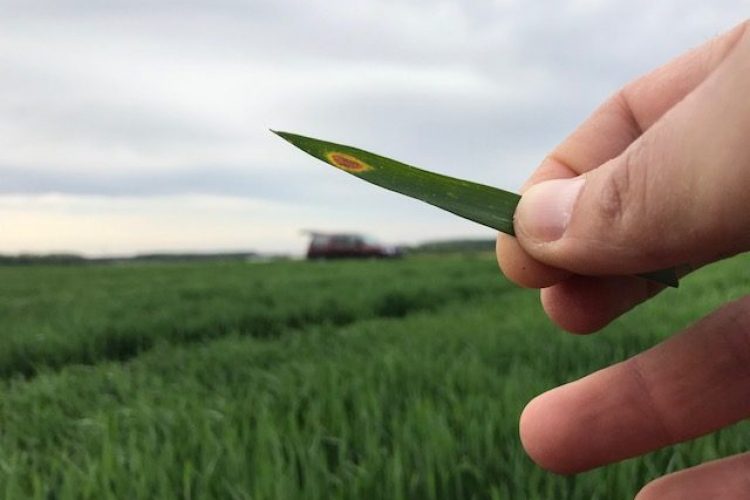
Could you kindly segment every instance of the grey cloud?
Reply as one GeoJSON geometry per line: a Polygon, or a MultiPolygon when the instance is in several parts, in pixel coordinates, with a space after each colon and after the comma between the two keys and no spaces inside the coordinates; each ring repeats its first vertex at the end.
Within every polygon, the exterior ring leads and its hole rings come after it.
{"type": "MultiPolygon", "coordinates": [[[[174,195],[182,193],[238,196],[265,200],[288,201],[319,201],[339,193],[334,184],[322,181],[319,175],[307,175],[305,184],[288,181],[296,172],[253,171],[247,172],[240,168],[232,168],[211,166],[186,168],[171,172],[141,170],[137,172],[131,172],[126,169],[118,171],[112,169],[89,173],[83,173],[62,169],[54,170],[0,167],[2,178],[0,185],[0,194],[29,194],[62,193],[77,195],[126,196],[153,196],[174,195]]],[[[311,167],[300,167],[299,172],[311,167]]]]}
{"type": "MultiPolygon", "coordinates": [[[[52,40],[69,40],[93,44],[113,40],[134,48],[128,57],[162,57],[187,61],[198,74],[204,63],[225,61],[239,68],[259,65],[307,68],[331,79],[333,90],[319,89],[279,98],[280,116],[299,116],[299,122],[316,126],[306,132],[357,144],[432,168],[501,185],[516,185],[535,165],[516,165],[517,158],[539,158],[594,108],[604,97],[626,81],[741,20],[745,10],[735,2],[653,2],[645,1],[575,2],[395,1],[373,0],[369,2],[268,0],[169,1],[140,0],[0,1],[0,9],[6,13],[0,25],[29,27],[52,40]],[[440,82],[412,86],[410,70],[450,67],[483,77],[491,86],[520,89],[530,85],[529,76],[546,81],[532,98],[512,99],[443,90],[440,82]],[[388,90],[365,84],[346,89],[333,88],[340,74],[371,64],[404,69],[388,90]]],[[[88,96],[86,82],[77,83],[64,69],[47,68],[16,54],[0,59],[3,76],[0,80],[0,127],[10,127],[32,143],[42,131],[61,140],[82,137],[101,146],[178,151],[203,144],[212,151],[220,151],[228,134],[149,100],[131,100],[114,92],[88,96]]],[[[4,167],[0,150],[0,192],[58,192],[120,196],[203,192],[283,200],[314,196],[339,196],[318,174],[300,173],[299,185],[255,162],[247,172],[219,154],[209,165],[197,165],[188,158],[178,169],[142,166],[131,171],[76,173],[75,158],[61,158],[62,165],[37,164],[33,169],[4,167]]],[[[254,123],[250,112],[240,116],[252,128],[257,147],[269,144],[271,139],[258,139],[267,123],[254,123]]]]}

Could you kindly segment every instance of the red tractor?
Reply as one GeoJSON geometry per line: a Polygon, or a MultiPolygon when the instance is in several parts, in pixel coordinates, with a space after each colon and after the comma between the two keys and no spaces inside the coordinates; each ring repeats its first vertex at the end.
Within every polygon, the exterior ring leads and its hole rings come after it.
{"type": "Polygon", "coordinates": [[[323,233],[310,231],[311,239],[307,253],[307,259],[365,258],[390,258],[402,256],[399,248],[383,245],[365,235],[346,233],[323,233]]]}

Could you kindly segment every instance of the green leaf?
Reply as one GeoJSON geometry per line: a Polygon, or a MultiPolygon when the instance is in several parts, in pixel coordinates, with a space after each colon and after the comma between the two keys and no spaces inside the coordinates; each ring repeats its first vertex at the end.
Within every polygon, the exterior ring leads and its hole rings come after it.
{"type": "MultiPolygon", "coordinates": [[[[431,172],[402,163],[395,160],[353,147],[320,140],[286,132],[272,131],[290,143],[309,154],[337,168],[368,182],[422,201],[483,225],[514,236],[513,219],[520,195],[488,186],[431,172]]],[[[678,286],[676,271],[669,269],[641,275],[642,277],[674,287],[678,286]]]]}
{"type": "Polygon", "coordinates": [[[417,168],[394,160],[352,147],[323,141],[285,132],[274,132],[287,141],[313,156],[337,168],[373,184],[423,201],[465,218],[508,234],[513,234],[513,215],[520,199],[519,195],[483,185],[438,174],[417,168]]]}

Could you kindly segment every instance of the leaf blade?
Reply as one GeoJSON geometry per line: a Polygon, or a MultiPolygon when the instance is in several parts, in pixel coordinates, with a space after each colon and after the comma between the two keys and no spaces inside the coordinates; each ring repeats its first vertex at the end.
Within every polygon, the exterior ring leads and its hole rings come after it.
{"type": "MultiPolygon", "coordinates": [[[[374,185],[414,198],[480,224],[514,236],[513,218],[517,205],[520,200],[520,195],[485,185],[432,172],[354,147],[316,139],[293,133],[271,130],[275,134],[314,157],[374,185]]],[[[673,287],[678,287],[679,281],[674,268],[642,274],[638,276],[673,287]]]]}
{"type": "Polygon", "coordinates": [[[513,215],[520,199],[519,195],[488,186],[427,171],[395,160],[353,147],[320,140],[286,132],[272,132],[311,155],[329,164],[361,179],[389,190],[415,198],[465,218],[508,234],[513,234],[513,215]],[[356,167],[354,163],[349,163],[350,168],[346,168],[348,159],[358,160],[364,166],[356,167]]]}

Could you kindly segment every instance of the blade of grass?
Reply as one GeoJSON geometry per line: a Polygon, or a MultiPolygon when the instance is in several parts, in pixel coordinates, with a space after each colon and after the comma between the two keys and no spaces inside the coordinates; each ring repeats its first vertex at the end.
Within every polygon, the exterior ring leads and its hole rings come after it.
{"type": "Polygon", "coordinates": [[[508,234],[513,234],[513,215],[520,199],[519,195],[487,186],[427,171],[353,147],[318,140],[290,133],[273,131],[279,136],[311,155],[361,179],[376,185],[423,201],[465,218],[508,234]]]}
{"type": "MultiPolygon", "coordinates": [[[[395,160],[353,147],[320,140],[291,133],[271,130],[277,135],[307,153],[341,170],[380,187],[417,199],[483,225],[514,236],[513,218],[517,205],[520,200],[520,195],[492,187],[427,171],[395,160]]],[[[673,268],[644,274],[639,276],[673,287],[678,287],[678,278],[673,268]]]]}

